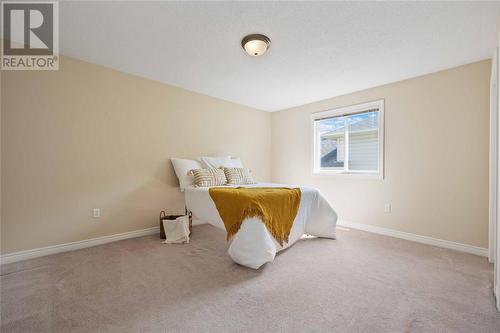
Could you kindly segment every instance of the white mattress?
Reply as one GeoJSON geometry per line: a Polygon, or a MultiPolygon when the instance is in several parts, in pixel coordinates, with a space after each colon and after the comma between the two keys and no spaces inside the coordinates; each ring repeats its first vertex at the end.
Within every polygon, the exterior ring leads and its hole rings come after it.
{"type": "MultiPolygon", "coordinates": [[[[301,191],[301,200],[298,212],[291,230],[288,243],[282,246],[274,239],[260,219],[256,217],[246,219],[238,232],[232,239],[228,252],[232,259],[239,264],[256,269],[268,262],[273,261],[276,253],[292,245],[305,234],[328,238],[335,238],[335,230],[337,218],[337,214],[318,189],[306,187],[267,183],[246,185],[242,187],[287,187],[294,188],[299,187],[301,191]]],[[[201,188],[189,187],[184,190],[187,210],[192,211],[194,223],[208,223],[225,231],[225,226],[209,193],[209,188],[201,188]]]]}

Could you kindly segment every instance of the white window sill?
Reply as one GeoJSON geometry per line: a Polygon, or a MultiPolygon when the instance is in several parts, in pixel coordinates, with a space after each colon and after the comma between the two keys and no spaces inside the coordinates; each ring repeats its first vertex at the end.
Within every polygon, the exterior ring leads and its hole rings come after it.
{"type": "Polygon", "coordinates": [[[349,172],[333,170],[314,170],[312,173],[313,176],[331,176],[349,178],[373,179],[377,179],[381,180],[383,179],[383,175],[378,173],[362,172],[349,172]]]}

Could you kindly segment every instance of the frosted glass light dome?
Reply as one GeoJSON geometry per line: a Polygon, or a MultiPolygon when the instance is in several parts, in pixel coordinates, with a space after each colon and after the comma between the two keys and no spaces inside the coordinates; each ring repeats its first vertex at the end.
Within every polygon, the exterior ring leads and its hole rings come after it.
{"type": "Polygon", "coordinates": [[[251,56],[260,56],[266,52],[270,44],[270,39],[266,36],[258,34],[252,34],[244,37],[241,43],[246,52],[251,56]]]}

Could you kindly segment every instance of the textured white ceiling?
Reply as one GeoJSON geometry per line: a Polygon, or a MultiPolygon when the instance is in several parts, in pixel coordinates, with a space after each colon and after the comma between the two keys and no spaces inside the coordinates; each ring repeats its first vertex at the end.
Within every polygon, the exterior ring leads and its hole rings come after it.
{"type": "Polygon", "coordinates": [[[235,2],[61,2],[60,7],[60,49],[63,54],[263,110],[275,111],[476,61],[491,57],[495,44],[498,2],[235,2]],[[272,39],[270,50],[264,56],[255,58],[248,56],[240,46],[240,39],[248,33],[264,33],[272,39]]]}

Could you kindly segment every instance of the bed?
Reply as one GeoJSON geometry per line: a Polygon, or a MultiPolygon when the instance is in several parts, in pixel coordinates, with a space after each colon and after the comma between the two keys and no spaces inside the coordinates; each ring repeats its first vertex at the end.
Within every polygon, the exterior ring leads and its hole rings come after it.
{"type": "MultiPolygon", "coordinates": [[[[277,253],[291,246],[305,234],[319,237],[335,239],[335,234],[337,218],[337,214],[320,192],[316,188],[267,183],[259,183],[248,185],[237,185],[241,187],[286,187],[293,188],[300,187],[301,197],[298,211],[293,223],[287,243],[280,245],[269,232],[259,217],[246,218],[243,222],[239,230],[231,240],[228,253],[236,263],[250,268],[257,269],[266,263],[273,261],[277,253]]],[[[187,186],[184,191],[187,210],[193,214],[193,221],[197,224],[208,223],[225,231],[225,226],[209,193],[209,187],[199,187],[187,186]]]]}

